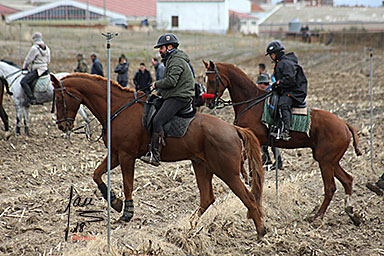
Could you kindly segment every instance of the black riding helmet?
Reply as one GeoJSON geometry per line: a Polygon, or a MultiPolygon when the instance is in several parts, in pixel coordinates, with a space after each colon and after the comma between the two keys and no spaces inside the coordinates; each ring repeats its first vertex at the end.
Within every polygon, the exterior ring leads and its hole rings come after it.
{"type": "Polygon", "coordinates": [[[275,40],[271,42],[267,45],[266,52],[265,56],[266,55],[270,55],[270,54],[282,51],[285,49],[284,45],[279,41],[277,40],[275,40]]]}
{"type": "Polygon", "coordinates": [[[155,44],[154,48],[159,48],[164,45],[168,45],[171,44],[175,46],[176,48],[179,44],[179,42],[175,35],[174,35],[170,33],[166,33],[162,35],[161,35],[158,40],[156,46],[155,44]]]}

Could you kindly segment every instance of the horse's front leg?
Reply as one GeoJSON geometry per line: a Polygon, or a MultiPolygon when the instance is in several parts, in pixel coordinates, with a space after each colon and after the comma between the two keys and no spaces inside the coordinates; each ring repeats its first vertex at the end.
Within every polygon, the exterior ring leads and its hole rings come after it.
{"type": "Polygon", "coordinates": [[[20,100],[19,102],[15,102],[16,110],[16,128],[15,132],[16,136],[20,135],[20,131],[22,116],[22,108],[20,100]]]}
{"type": "Polygon", "coordinates": [[[128,222],[131,220],[134,214],[134,207],[132,195],[133,191],[134,173],[134,168],[135,158],[131,156],[124,152],[119,154],[119,161],[121,166],[123,179],[123,183],[125,198],[125,204],[123,214],[121,218],[119,219],[128,222]]]}
{"type": "MultiPolygon", "coordinates": [[[[107,172],[107,163],[108,157],[106,157],[99,166],[95,170],[93,175],[93,179],[98,186],[99,189],[102,194],[103,198],[108,201],[108,189],[106,185],[103,181],[102,179],[102,175],[106,172],[107,172]]],[[[111,189],[110,193],[111,203],[112,208],[119,212],[121,212],[122,208],[122,200],[116,197],[113,191],[111,189]]],[[[111,155],[111,170],[115,168],[115,167],[119,165],[119,161],[117,155],[112,152],[111,155]]]]}
{"type": "Polygon", "coordinates": [[[26,106],[22,107],[24,119],[24,131],[26,136],[30,136],[29,131],[29,106],[26,106]]]}

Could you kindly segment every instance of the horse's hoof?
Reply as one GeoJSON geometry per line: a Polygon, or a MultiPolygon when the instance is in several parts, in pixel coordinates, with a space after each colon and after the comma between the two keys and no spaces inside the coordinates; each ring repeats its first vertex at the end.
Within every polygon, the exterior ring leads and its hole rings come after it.
{"type": "Polygon", "coordinates": [[[124,215],[120,217],[119,220],[119,221],[128,222],[132,219],[133,216],[128,216],[124,215]]]}
{"type": "Polygon", "coordinates": [[[5,139],[8,140],[11,136],[11,132],[10,131],[6,131],[5,134],[5,139]]]}
{"type": "Polygon", "coordinates": [[[359,226],[361,224],[361,220],[362,218],[359,214],[355,213],[353,213],[353,207],[351,206],[349,206],[345,208],[345,211],[350,218],[354,224],[355,226],[359,226]]]}
{"type": "Polygon", "coordinates": [[[16,127],[15,134],[17,136],[21,135],[20,134],[20,127],[16,127]]]}
{"type": "Polygon", "coordinates": [[[121,212],[123,207],[123,201],[121,199],[117,198],[118,199],[113,200],[111,203],[112,208],[118,212],[121,212]]]}
{"type": "Polygon", "coordinates": [[[266,227],[262,227],[260,231],[259,230],[257,235],[258,239],[259,240],[260,240],[265,236],[267,232],[267,228],[266,227]]]}
{"type": "Polygon", "coordinates": [[[29,132],[29,128],[27,127],[24,128],[25,135],[29,137],[30,136],[29,132]]]}

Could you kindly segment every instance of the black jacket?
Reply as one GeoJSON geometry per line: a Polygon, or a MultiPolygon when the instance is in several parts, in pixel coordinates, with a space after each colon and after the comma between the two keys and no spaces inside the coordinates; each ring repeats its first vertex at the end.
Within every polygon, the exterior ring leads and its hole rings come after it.
{"type": "Polygon", "coordinates": [[[127,82],[128,80],[128,76],[129,62],[125,62],[122,64],[120,63],[115,67],[114,72],[117,73],[118,73],[117,78],[117,82],[120,84],[122,84],[122,82],[127,82]]]}
{"type": "Polygon", "coordinates": [[[279,88],[284,92],[289,92],[290,96],[301,104],[305,103],[305,99],[307,94],[307,80],[302,68],[298,63],[298,59],[293,52],[287,54],[283,54],[278,60],[276,64],[274,72],[274,76],[279,83],[279,88]]]}
{"type": "Polygon", "coordinates": [[[103,69],[102,65],[98,58],[95,58],[93,62],[93,64],[91,68],[91,74],[95,74],[97,75],[104,76],[103,69]]]}
{"type": "Polygon", "coordinates": [[[151,90],[150,89],[149,87],[152,82],[152,78],[150,72],[147,70],[143,71],[145,72],[143,73],[139,70],[135,75],[133,79],[136,89],[136,90],[140,90],[145,88],[148,87],[148,88],[143,91],[147,93],[151,90]]]}

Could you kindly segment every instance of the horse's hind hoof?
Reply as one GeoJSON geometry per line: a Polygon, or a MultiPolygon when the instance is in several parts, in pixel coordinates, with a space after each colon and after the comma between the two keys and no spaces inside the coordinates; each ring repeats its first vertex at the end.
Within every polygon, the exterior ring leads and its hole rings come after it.
{"type": "Polygon", "coordinates": [[[120,217],[119,220],[121,222],[129,222],[132,218],[134,216],[128,216],[124,215],[120,217]]]}
{"type": "Polygon", "coordinates": [[[123,207],[123,201],[121,199],[117,198],[118,199],[113,200],[111,203],[112,208],[118,212],[121,212],[123,207]]]}
{"type": "Polygon", "coordinates": [[[20,134],[20,127],[16,127],[15,134],[17,136],[21,135],[20,134]]]}
{"type": "Polygon", "coordinates": [[[349,206],[345,208],[345,211],[350,218],[354,224],[355,226],[359,226],[361,223],[361,218],[362,218],[359,214],[355,213],[353,213],[353,207],[351,206],[349,206]]]}
{"type": "Polygon", "coordinates": [[[258,240],[260,240],[265,236],[267,232],[267,228],[266,227],[262,227],[260,231],[259,230],[257,234],[258,240]]]}
{"type": "Polygon", "coordinates": [[[5,133],[5,139],[8,140],[11,136],[11,132],[7,131],[5,133]]]}

